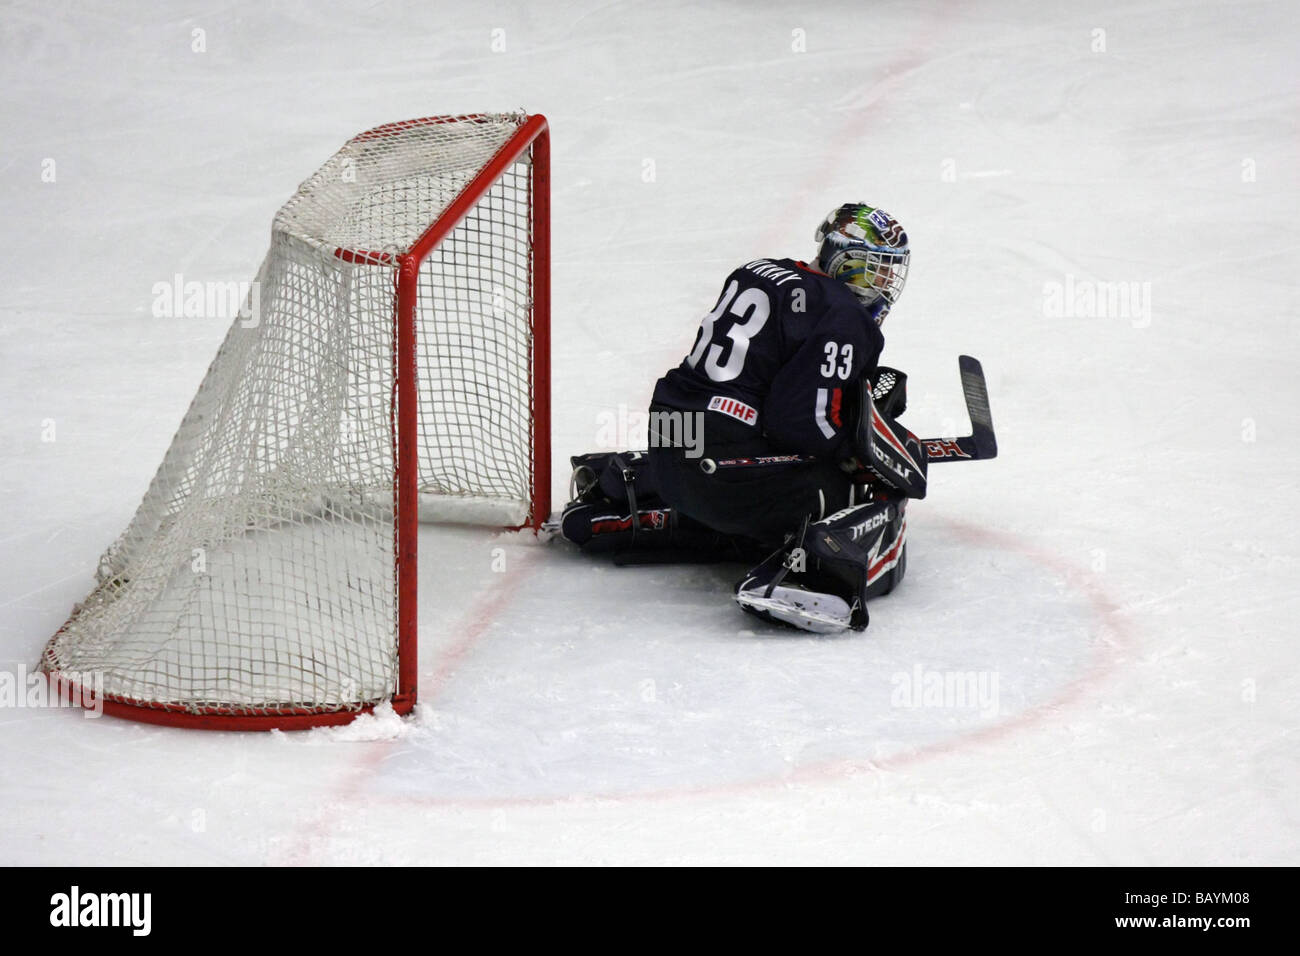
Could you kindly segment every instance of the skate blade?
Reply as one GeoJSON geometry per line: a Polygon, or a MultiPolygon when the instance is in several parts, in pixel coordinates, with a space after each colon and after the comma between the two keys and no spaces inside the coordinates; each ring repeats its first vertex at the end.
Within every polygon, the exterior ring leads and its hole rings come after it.
{"type": "Polygon", "coordinates": [[[737,592],[735,599],[742,607],[766,614],[775,619],[806,631],[823,634],[838,633],[850,628],[851,610],[847,602],[837,596],[777,585],[770,596],[763,596],[764,589],[737,592]]]}

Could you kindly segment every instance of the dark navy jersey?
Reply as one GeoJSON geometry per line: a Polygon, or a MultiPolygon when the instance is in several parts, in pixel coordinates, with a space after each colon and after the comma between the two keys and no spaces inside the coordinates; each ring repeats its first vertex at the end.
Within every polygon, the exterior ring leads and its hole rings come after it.
{"type": "Polygon", "coordinates": [[[844,284],[793,259],[759,259],[740,267],[729,275],[716,305],[702,321],[691,353],[657,382],[653,404],[673,409],[705,412],[704,436],[724,434],[730,439],[763,436],[776,451],[837,459],[852,456],[853,409],[861,376],[873,374],[885,341],[872,313],[844,284]]]}

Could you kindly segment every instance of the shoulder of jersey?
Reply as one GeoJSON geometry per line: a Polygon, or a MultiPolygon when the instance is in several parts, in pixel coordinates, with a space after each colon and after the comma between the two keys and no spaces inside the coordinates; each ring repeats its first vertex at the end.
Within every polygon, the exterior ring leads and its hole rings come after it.
{"type": "Polygon", "coordinates": [[[735,272],[744,274],[749,281],[768,286],[775,291],[787,294],[798,286],[814,298],[809,304],[814,312],[828,307],[837,311],[843,309],[858,311],[862,308],[858,299],[844,285],[805,263],[789,258],[764,258],[751,261],[737,268],[735,272]]]}
{"type": "Polygon", "coordinates": [[[787,291],[796,286],[819,289],[827,285],[839,285],[825,275],[798,261],[786,258],[762,258],[753,260],[737,267],[733,272],[733,276],[740,274],[748,283],[763,285],[778,291],[787,291]]]}

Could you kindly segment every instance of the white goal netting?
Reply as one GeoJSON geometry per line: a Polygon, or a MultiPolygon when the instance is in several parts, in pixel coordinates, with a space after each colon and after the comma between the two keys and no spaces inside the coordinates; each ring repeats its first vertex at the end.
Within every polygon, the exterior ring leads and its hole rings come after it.
{"type": "Polygon", "coordinates": [[[232,324],[130,526],[101,559],[96,587],[47,646],[42,667],[73,682],[98,685],[111,700],[182,713],[256,716],[354,711],[394,696],[398,672],[395,485],[398,443],[416,442],[421,508],[430,516],[519,526],[532,518],[533,438],[532,166],[528,150],[503,169],[465,217],[420,263],[416,313],[418,434],[397,433],[397,273],[403,258],[528,119],[514,114],[393,123],[353,138],[301,187],[275,216],[271,246],[243,315],[232,324]]]}

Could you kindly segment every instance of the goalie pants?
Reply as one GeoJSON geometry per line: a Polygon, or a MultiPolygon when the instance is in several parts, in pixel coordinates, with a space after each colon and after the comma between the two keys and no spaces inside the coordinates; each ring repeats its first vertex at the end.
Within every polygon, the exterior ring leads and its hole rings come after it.
{"type": "MultiPolygon", "coordinates": [[[[814,522],[854,503],[857,491],[853,480],[834,463],[821,461],[780,461],[782,453],[770,447],[762,438],[752,436],[752,427],[737,424],[735,429],[726,417],[708,413],[707,442],[698,451],[680,447],[657,447],[651,434],[650,461],[661,498],[681,512],[716,531],[751,538],[770,548],[780,547],[786,534],[797,532],[805,517],[814,522]],[[779,459],[769,463],[751,463],[764,458],[779,459]]],[[[672,410],[652,405],[651,412],[672,410]]]]}

